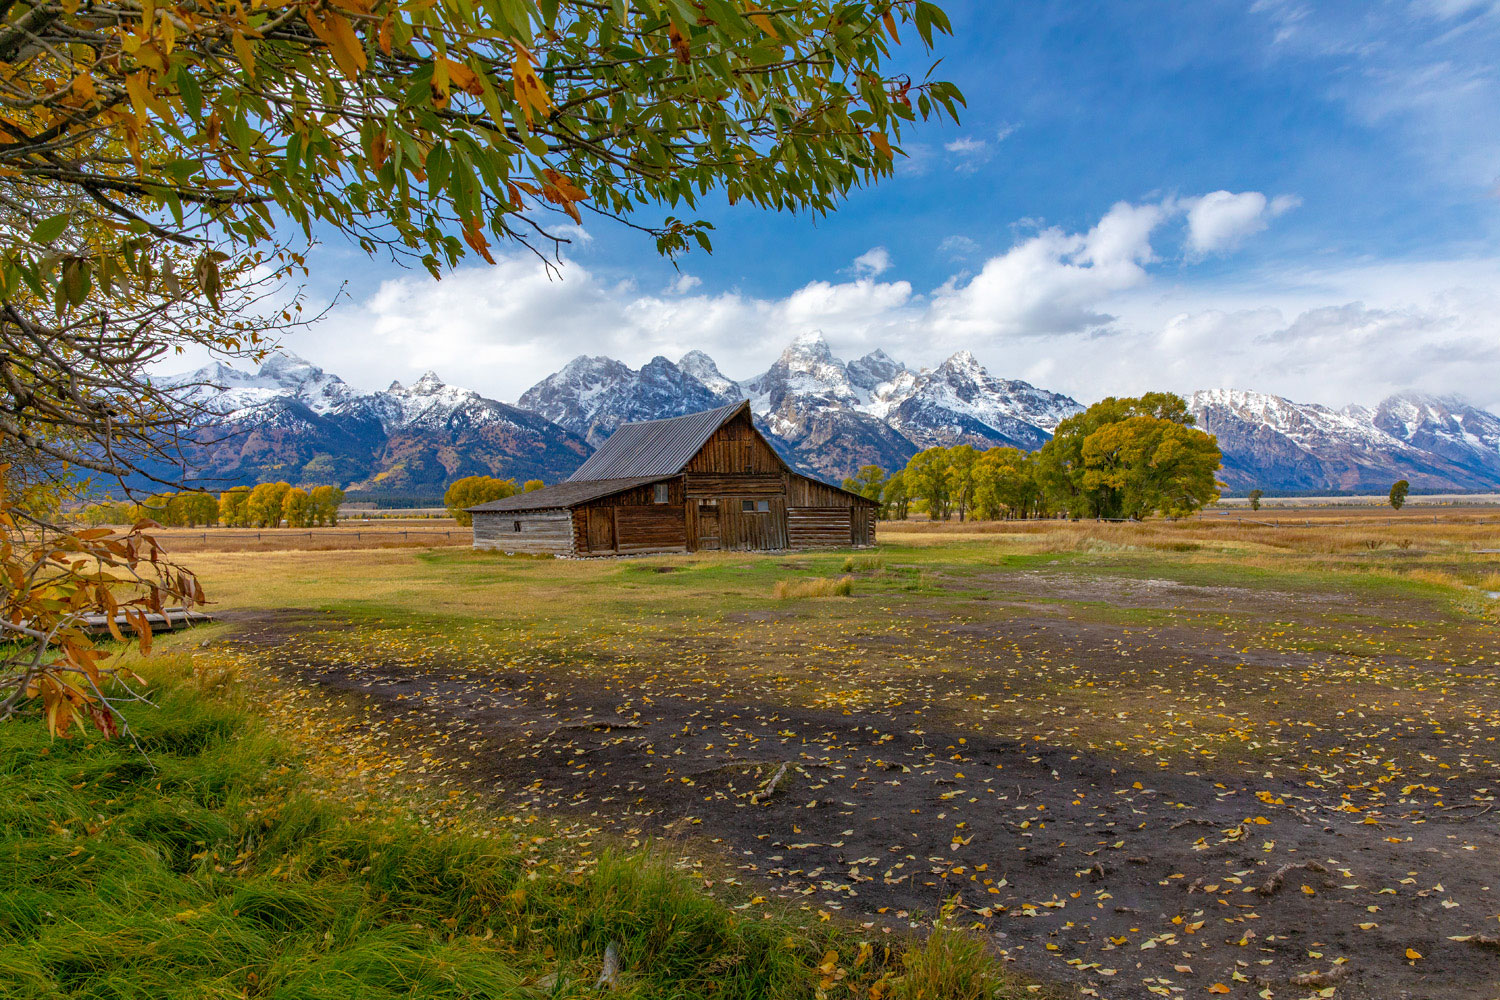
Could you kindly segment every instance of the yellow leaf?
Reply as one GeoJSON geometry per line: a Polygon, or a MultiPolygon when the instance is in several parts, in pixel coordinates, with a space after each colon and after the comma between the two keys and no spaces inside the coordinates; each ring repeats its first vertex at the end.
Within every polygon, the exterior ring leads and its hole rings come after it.
{"type": "Polygon", "coordinates": [[[1421,953],[1412,948],[1408,947],[1405,951],[1405,956],[1409,959],[1414,961],[1423,958],[1421,953]]]}
{"type": "Polygon", "coordinates": [[[1230,988],[1226,985],[1222,983],[1215,983],[1207,988],[1207,992],[1215,994],[1227,994],[1231,992],[1230,988]]]}

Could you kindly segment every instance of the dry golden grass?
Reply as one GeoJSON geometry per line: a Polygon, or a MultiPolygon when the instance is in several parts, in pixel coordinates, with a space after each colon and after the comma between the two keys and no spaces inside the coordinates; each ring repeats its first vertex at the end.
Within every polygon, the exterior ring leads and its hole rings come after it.
{"type": "Polygon", "coordinates": [[[371,522],[343,523],[336,527],[292,528],[162,528],[152,532],[164,548],[173,553],[311,551],[365,550],[383,548],[427,548],[445,546],[469,546],[472,532],[451,519],[424,518],[420,519],[394,519],[371,522]]]}
{"type": "Polygon", "coordinates": [[[851,595],[852,589],[852,579],[846,575],[838,578],[822,578],[795,580],[777,580],[772,589],[773,597],[779,600],[801,599],[838,596],[842,597],[851,595]]]}

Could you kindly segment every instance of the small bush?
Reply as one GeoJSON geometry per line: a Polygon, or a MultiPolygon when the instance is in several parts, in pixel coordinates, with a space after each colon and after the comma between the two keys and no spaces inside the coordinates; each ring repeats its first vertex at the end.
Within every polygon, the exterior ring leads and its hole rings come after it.
{"type": "Polygon", "coordinates": [[[884,566],[883,558],[877,555],[848,556],[843,563],[842,572],[846,574],[858,572],[879,572],[883,570],[884,566]]]}
{"type": "Polygon", "coordinates": [[[773,597],[779,600],[840,596],[845,597],[852,593],[852,579],[846,575],[838,578],[821,578],[798,580],[778,580],[773,587],[773,597]]]}

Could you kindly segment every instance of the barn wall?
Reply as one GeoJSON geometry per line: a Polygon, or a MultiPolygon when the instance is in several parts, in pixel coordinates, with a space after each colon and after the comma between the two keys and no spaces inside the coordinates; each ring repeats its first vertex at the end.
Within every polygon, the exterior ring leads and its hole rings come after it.
{"type": "Polygon", "coordinates": [[[685,491],[688,498],[713,498],[729,496],[755,497],[765,497],[782,494],[786,488],[783,474],[752,474],[690,473],[686,476],[685,491]]]}
{"type": "Polygon", "coordinates": [[[473,548],[478,549],[522,553],[567,555],[573,552],[573,535],[572,520],[567,510],[557,510],[514,512],[478,512],[473,515],[473,548]],[[521,531],[515,531],[516,523],[520,525],[521,531]]]}
{"type": "Polygon", "coordinates": [[[754,427],[749,414],[741,414],[717,430],[684,468],[689,473],[716,473],[740,476],[747,474],[778,475],[786,468],[780,458],[754,427]]]}
{"type": "Polygon", "coordinates": [[[820,547],[843,547],[852,544],[852,519],[854,508],[847,506],[833,507],[790,507],[787,512],[789,544],[791,548],[798,549],[820,547]]]}
{"type": "Polygon", "coordinates": [[[682,505],[654,504],[649,506],[620,506],[613,508],[619,553],[666,551],[684,551],[688,548],[685,512],[682,505]]]}
{"type": "Polygon", "coordinates": [[[784,549],[788,547],[786,528],[786,507],[784,497],[753,497],[727,496],[719,499],[721,548],[725,550],[751,551],[784,549]],[[744,512],[741,505],[744,499],[768,500],[770,509],[766,512],[744,512]]]}

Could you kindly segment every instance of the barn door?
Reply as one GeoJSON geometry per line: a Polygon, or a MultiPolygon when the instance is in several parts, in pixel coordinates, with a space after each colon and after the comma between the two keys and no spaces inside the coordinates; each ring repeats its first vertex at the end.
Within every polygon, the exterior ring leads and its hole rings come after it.
{"type": "Polygon", "coordinates": [[[696,546],[698,550],[716,550],[721,548],[719,507],[716,501],[700,501],[697,506],[696,515],[697,533],[696,546]]]}
{"type": "Polygon", "coordinates": [[[613,509],[606,507],[597,507],[588,509],[588,549],[593,552],[613,551],[616,547],[615,539],[613,509]]]}

